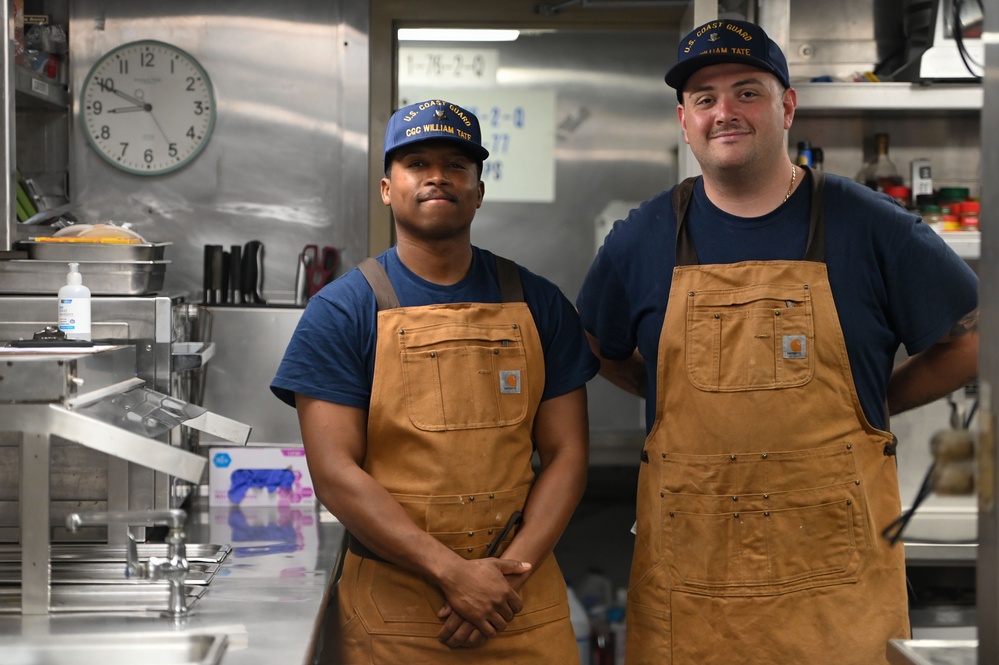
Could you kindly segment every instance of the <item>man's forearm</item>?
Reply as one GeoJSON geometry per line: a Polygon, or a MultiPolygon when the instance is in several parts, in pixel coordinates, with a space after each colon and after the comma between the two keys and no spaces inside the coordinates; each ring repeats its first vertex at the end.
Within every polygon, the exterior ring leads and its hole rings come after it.
{"type": "Polygon", "coordinates": [[[889,382],[887,394],[889,413],[893,415],[930,403],[962,387],[977,376],[979,339],[977,330],[978,316],[975,310],[955,324],[948,336],[928,349],[906,360],[895,368],[889,382]]]}

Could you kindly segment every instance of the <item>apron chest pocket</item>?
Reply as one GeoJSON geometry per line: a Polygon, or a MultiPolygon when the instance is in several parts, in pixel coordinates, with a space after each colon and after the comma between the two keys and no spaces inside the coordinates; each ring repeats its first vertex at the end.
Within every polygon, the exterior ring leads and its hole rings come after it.
{"type": "Polygon", "coordinates": [[[689,381],[700,390],[714,392],[728,392],[796,387],[809,383],[814,371],[812,302],[807,285],[760,284],[745,288],[692,292],[687,300],[686,335],[686,365],[689,381]]]}
{"type": "Polygon", "coordinates": [[[409,417],[414,426],[425,431],[442,431],[496,427],[517,424],[527,416],[529,391],[526,358],[520,329],[513,325],[492,325],[449,323],[400,331],[405,397],[409,417]]]}

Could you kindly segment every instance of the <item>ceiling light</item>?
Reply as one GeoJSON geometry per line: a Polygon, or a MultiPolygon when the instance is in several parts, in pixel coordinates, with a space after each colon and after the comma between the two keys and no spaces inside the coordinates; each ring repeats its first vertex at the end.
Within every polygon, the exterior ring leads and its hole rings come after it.
{"type": "Polygon", "coordinates": [[[457,41],[461,42],[514,41],[519,37],[519,30],[505,29],[438,29],[428,28],[426,29],[398,29],[398,37],[399,41],[457,41]]]}

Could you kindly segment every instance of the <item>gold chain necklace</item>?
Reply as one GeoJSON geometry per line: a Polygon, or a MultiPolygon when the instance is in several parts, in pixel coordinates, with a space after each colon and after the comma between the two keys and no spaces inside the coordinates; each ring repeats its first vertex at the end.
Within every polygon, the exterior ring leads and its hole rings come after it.
{"type": "Polygon", "coordinates": [[[784,201],[786,202],[789,198],[792,193],[794,185],[796,178],[796,166],[792,163],[792,176],[790,182],[784,201]]]}

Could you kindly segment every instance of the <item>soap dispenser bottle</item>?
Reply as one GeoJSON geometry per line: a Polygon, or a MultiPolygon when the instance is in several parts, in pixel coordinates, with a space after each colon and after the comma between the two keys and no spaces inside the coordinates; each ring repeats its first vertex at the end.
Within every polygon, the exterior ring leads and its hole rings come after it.
{"type": "Polygon", "coordinates": [[[82,276],[79,270],[79,263],[70,261],[66,284],[58,290],[58,322],[59,330],[65,333],[68,340],[91,340],[91,294],[90,289],[82,284],[82,276]]]}

